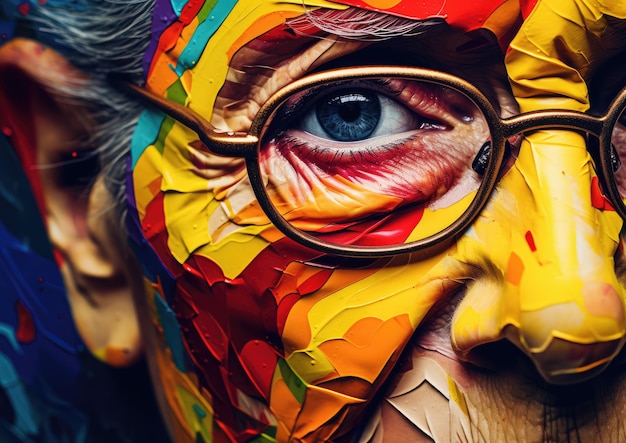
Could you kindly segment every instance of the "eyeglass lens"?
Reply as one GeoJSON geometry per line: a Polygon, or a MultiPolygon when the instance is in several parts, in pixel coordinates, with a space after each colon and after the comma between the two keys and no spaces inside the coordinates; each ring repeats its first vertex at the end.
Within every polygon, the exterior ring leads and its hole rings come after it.
{"type": "Polygon", "coordinates": [[[278,107],[268,121],[259,148],[258,160],[266,193],[278,213],[296,228],[317,236],[327,242],[340,245],[378,246],[420,241],[447,228],[462,215],[471,203],[482,180],[491,140],[487,119],[476,104],[465,94],[449,86],[418,79],[386,77],[344,80],[309,88],[290,97],[278,107]]]}

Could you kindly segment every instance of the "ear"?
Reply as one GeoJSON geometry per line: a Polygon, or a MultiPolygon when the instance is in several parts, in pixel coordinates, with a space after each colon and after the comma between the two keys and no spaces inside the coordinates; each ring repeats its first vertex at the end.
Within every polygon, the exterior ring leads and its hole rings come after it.
{"type": "Polygon", "coordinates": [[[119,228],[121,221],[117,219],[114,203],[99,174],[99,162],[95,149],[88,141],[96,123],[90,116],[88,105],[70,97],[62,92],[75,88],[86,87],[86,77],[74,68],[60,55],[36,42],[22,39],[16,39],[0,47],[0,126],[10,138],[32,187],[64,280],[75,324],[88,349],[97,357],[116,366],[128,364],[136,360],[140,353],[139,332],[131,288],[141,286],[134,283],[133,279],[140,279],[141,275],[132,275],[128,263],[132,256],[119,228]]]}

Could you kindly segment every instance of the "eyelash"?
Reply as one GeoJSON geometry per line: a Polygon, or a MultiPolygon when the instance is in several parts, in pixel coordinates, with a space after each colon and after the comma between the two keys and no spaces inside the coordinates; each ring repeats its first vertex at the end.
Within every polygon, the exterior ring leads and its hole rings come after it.
{"type": "Polygon", "coordinates": [[[358,88],[367,89],[377,93],[383,94],[393,100],[396,100],[399,93],[391,90],[385,87],[389,82],[385,80],[365,81],[356,82],[331,88],[324,87],[323,89],[318,88],[312,91],[309,91],[289,100],[286,104],[282,106],[283,110],[274,116],[271,126],[286,127],[301,118],[302,114],[309,109],[315,106],[318,98],[340,90],[349,88],[351,89],[358,88]]]}

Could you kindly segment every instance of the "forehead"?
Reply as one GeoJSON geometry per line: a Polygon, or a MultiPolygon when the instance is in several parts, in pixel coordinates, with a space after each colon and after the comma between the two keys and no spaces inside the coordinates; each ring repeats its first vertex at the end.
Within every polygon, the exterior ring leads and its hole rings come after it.
{"type": "Polygon", "coordinates": [[[479,5],[463,0],[432,1],[418,2],[411,0],[341,0],[336,1],[316,0],[293,1],[221,0],[210,2],[191,1],[157,0],[153,19],[152,42],[146,53],[144,64],[148,87],[159,94],[173,94],[174,86],[201,94],[205,103],[211,103],[227,77],[228,67],[234,54],[242,47],[259,36],[293,18],[319,8],[340,10],[352,7],[381,12],[400,17],[419,20],[431,18],[445,19],[451,26],[466,31],[484,27],[491,28],[498,36],[503,27],[517,19],[519,11],[504,0],[484,0],[479,5]],[[490,26],[490,22],[497,24],[495,28],[490,26]]]}

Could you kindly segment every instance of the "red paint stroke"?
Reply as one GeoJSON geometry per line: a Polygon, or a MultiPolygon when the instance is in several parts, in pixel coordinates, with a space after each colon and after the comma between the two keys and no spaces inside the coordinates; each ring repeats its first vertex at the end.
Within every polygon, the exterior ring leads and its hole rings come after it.
{"type": "Polygon", "coordinates": [[[279,356],[274,348],[266,342],[259,340],[252,340],[244,345],[240,352],[240,358],[244,369],[265,400],[269,402],[272,380],[279,356]]]}
{"type": "Polygon", "coordinates": [[[278,334],[282,337],[287,319],[289,313],[298,300],[301,298],[299,294],[294,293],[286,296],[278,303],[277,309],[276,322],[278,334]]]}
{"type": "Polygon", "coordinates": [[[375,246],[404,243],[411,233],[420,222],[424,212],[424,207],[417,208],[407,207],[376,219],[356,222],[349,224],[331,224],[324,228],[318,230],[318,237],[332,243],[348,245],[375,246]]]}
{"type": "Polygon", "coordinates": [[[18,300],[15,306],[16,310],[18,323],[16,333],[16,337],[19,342],[23,344],[27,344],[32,342],[35,338],[35,327],[32,315],[22,302],[18,300]]]}
{"type": "Polygon", "coordinates": [[[324,269],[317,272],[312,276],[305,281],[298,287],[298,291],[301,296],[311,294],[319,290],[326,282],[330,278],[332,274],[332,270],[324,269]]]}
{"type": "Polygon", "coordinates": [[[591,184],[591,202],[592,206],[596,208],[601,210],[614,211],[614,209],[610,202],[604,195],[600,187],[598,178],[593,176],[591,184]]]}
{"type": "Polygon", "coordinates": [[[533,235],[532,234],[530,231],[527,231],[525,235],[525,237],[526,241],[530,248],[532,252],[535,252],[537,248],[536,247],[533,235]]]}
{"type": "Polygon", "coordinates": [[[17,9],[19,13],[25,16],[29,14],[30,10],[30,3],[26,2],[27,3],[23,3],[18,6],[17,9]]]}
{"type": "Polygon", "coordinates": [[[535,7],[538,2],[538,0],[520,0],[520,4],[522,15],[525,19],[527,18],[535,7]]]}
{"type": "Polygon", "coordinates": [[[172,255],[168,245],[168,232],[165,224],[164,193],[158,192],[148,204],[146,208],[145,216],[142,223],[143,236],[157,254],[166,269],[176,278],[182,273],[182,267],[172,255]]]}

